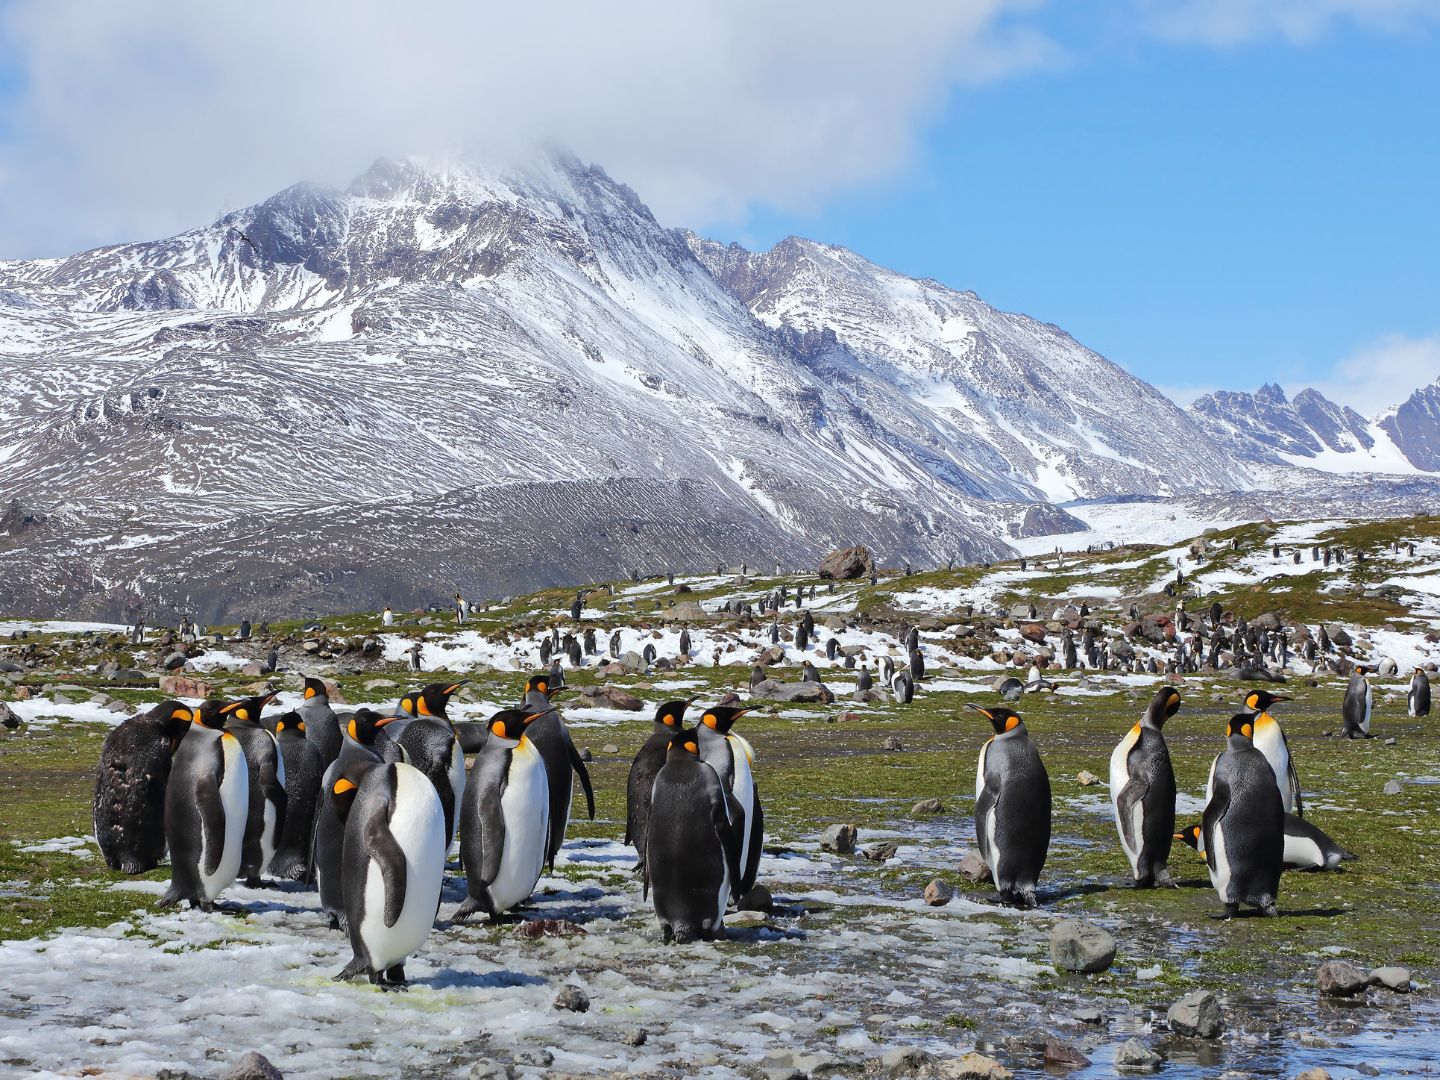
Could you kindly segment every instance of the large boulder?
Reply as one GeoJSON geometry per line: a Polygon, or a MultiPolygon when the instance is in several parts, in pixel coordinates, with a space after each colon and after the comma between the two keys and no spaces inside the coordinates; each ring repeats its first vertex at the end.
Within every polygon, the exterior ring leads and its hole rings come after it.
{"type": "Polygon", "coordinates": [[[634,695],[618,687],[603,685],[601,686],[586,686],[580,689],[581,696],[590,704],[602,707],[609,707],[624,711],[641,711],[644,707],[644,702],[634,695]]]}
{"type": "Polygon", "coordinates": [[[864,545],[832,551],[823,558],[818,569],[818,576],[825,579],[838,580],[847,580],[868,576],[875,571],[875,565],[872,555],[864,545]]]}
{"type": "Polygon", "coordinates": [[[186,675],[164,675],[159,678],[159,690],[170,698],[208,698],[214,695],[215,691],[213,684],[200,678],[186,675]]]}
{"type": "Polygon", "coordinates": [[[666,617],[673,620],[695,622],[709,620],[712,616],[699,601],[685,600],[674,604],[664,612],[666,617]]]}
{"type": "Polygon", "coordinates": [[[829,704],[835,700],[833,694],[823,683],[815,682],[783,683],[772,679],[765,679],[752,688],[750,697],[776,701],[829,704]]]}
{"type": "Polygon", "coordinates": [[[1068,918],[1059,921],[1052,927],[1050,945],[1052,962],[1057,969],[1075,972],[1092,973],[1106,970],[1112,965],[1116,954],[1116,941],[1108,931],[1092,923],[1068,918]]]}

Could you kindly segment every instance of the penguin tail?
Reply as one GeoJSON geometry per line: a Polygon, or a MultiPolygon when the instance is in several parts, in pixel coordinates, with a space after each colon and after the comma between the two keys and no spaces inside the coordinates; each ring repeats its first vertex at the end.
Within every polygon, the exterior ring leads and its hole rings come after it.
{"type": "Polygon", "coordinates": [[[1340,851],[1340,861],[1358,861],[1361,857],[1353,852],[1342,848],[1340,851]]]}

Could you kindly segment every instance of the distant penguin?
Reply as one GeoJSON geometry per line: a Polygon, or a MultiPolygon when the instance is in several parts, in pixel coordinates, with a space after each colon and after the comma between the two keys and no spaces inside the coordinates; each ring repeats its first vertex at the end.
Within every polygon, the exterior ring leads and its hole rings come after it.
{"type": "MultiPolygon", "coordinates": [[[[1284,817],[1284,868],[1306,871],[1332,871],[1338,869],[1341,862],[1355,859],[1354,855],[1341,847],[1325,833],[1310,822],[1287,813],[1284,817]]],[[[1203,857],[1205,853],[1203,827],[1193,823],[1175,836],[1194,849],[1203,857]]]]}
{"type": "Polygon", "coordinates": [[[692,640],[687,627],[681,631],[679,639],[679,656],[683,659],[687,659],[690,657],[692,648],[692,640]]]}
{"type": "Polygon", "coordinates": [[[366,762],[393,762],[403,760],[404,751],[396,741],[379,739],[387,725],[403,721],[403,716],[384,715],[367,708],[359,708],[346,722],[342,730],[341,754],[328,767],[322,779],[312,833],[310,864],[312,877],[318,893],[322,910],[329,918],[331,929],[346,929],[344,886],[342,868],[345,822],[342,812],[344,808],[336,798],[334,785],[347,770],[366,762]]]}
{"type": "Polygon", "coordinates": [[[682,729],[685,711],[695,699],[667,701],[656,708],[653,731],[633,759],[627,780],[627,803],[626,830],[623,842],[634,847],[637,853],[635,873],[643,878],[645,871],[646,835],[650,813],[651,796],[655,778],[664,763],[670,740],[676,732],[682,729]]]}
{"type": "Polygon", "coordinates": [[[912,653],[919,648],[919,632],[918,628],[910,625],[903,637],[903,641],[907,654],[912,653]]]}
{"type": "Polygon", "coordinates": [[[329,701],[327,685],[322,679],[306,676],[303,682],[303,701],[298,711],[305,726],[304,731],[305,739],[319,751],[326,768],[338,756],[342,740],[339,720],[329,701]]]}
{"type": "Polygon", "coordinates": [[[1356,665],[1349,681],[1342,704],[1343,736],[1352,739],[1359,738],[1371,739],[1370,724],[1373,707],[1373,688],[1365,676],[1369,669],[1363,665],[1356,665]]]}
{"type": "Polygon", "coordinates": [[[553,647],[548,635],[540,639],[539,648],[539,664],[546,667],[550,664],[553,647]]]}
{"type": "Polygon", "coordinates": [[[1409,717],[1424,717],[1428,715],[1430,710],[1430,684],[1428,676],[1424,669],[1418,667],[1414,670],[1407,695],[1407,710],[1409,717]]]}
{"type": "Polygon", "coordinates": [[[840,646],[838,639],[832,636],[826,642],[825,650],[827,660],[834,662],[839,652],[840,646]]]}
{"type": "Polygon", "coordinates": [[[809,635],[807,630],[803,623],[797,625],[794,631],[793,640],[795,648],[800,651],[807,649],[809,644],[809,635]]]}
{"type": "Polygon", "coordinates": [[[260,887],[263,875],[267,875],[284,831],[287,799],[284,763],[275,736],[260,724],[263,707],[277,695],[277,690],[266,694],[221,705],[214,702],[201,703],[201,712],[213,705],[224,719],[225,729],[238,739],[247,762],[250,789],[248,819],[244,837],[240,873],[249,887],[260,887]]]}
{"type": "Polygon", "coordinates": [[[250,784],[245,755],[236,736],[222,730],[223,720],[216,709],[194,711],[195,718],[174,756],[165,799],[165,833],[170,855],[171,881],[158,906],[164,908],[186,900],[190,906],[210,911],[215,900],[238,876],[250,804],[250,784]]]}
{"type": "Polygon", "coordinates": [[[752,666],[749,685],[752,690],[767,678],[765,671],[760,665],[757,664],[752,666]]]}
{"type": "Polygon", "coordinates": [[[404,751],[406,761],[434,782],[444,815],[448,848],[454,837],[466,779],[464,752],[454,724],[448,716],[448,700],[469,680],[462,680],[452,684],[436,683],[408,693],[401,698],[397,712],[412,718],[396,725],[397,731],[386,731],[385,735],[397,742],[404,751]]]}
{"type": "Polygon", "coordinates": [[[819,671],[811,661],[807,659],[802,662],[802,682],[810,682],[817,683],[821,682],[819,671]]]}
{"type": "Polygon", "coordinates": [[[550,699],[563,688],[551,684],[547,674],[532,675],[527,681],[521,707],[528,714],[542,714],[526,728],[527,738],[539,751],[546,764],[550,798],[547,864],[553,868],[554,859],[563,842],[572,807],[574,778],[578,776],[587,800],[588,818],[593,821],[595,816],[594,796],[588,769],[575,747],[568,728],[550,699]]]}
{"type": "Polygon", "coordinates": [[[861,666],[857,678],[857,691],[868,691],[872,689],[873,685],[873,680],[871,672],[868,666],[861,666]]]}
{"type": "Polygon", "coordinates": [[[1130,729],[1112,753],[1110,761],[1110,796],[1122,846],[1130,863],[1136,888],[1148,888],[1168,879],[1167,865],[1175,829],[1176,786],[1171,759],[1161,727],[1181,708],[1180,693],[1171,685],[1158,690],[1140,723],[1130,729]]]}
{"type": "Polygon", "coordinates": [[[1291,700],[1285,696],[1272,694],[1263,690],[1251,690],[1244,696],[1244,708],[1255,716],[1252,740],[1256,749],[1262,753],[1270,764],[1282,797],[1284,811],[1303,818],[1303,799],[1296,769],[1282,728],[1268,710],[1274,703],[1291,700]]]}
{"type": "Polygon", "coordinates": [[[737,900],[753,887],[758,868],[763,838],[764,814],[753,772],[754,749],[744,737],[732,731],[733,724],[750,709],[716,705],[705,710],[695,732],[701,758],[715,770],[730,800],[729,807],[730,819],[735,828],[739,846],[737,857],[739,876],[731,881],[737,900]]]}
{"type": "Polygon", "coordinates": [[[897,704],[909,704],[913,701],[914,693],[914,683],[909,671],[897,671],[891,679],[891,692],[897,704]]]}
{"type": "Polygon", "coordinates": [[[769,638],[772,645],[780,643],[780,629],[778,621],[772,621],[769,631],[769,638]]]}
{"type": "Polygon", "coordinates": [[[360,762],[350,765],[331,787],[345,821],[342,869],[347,929],[354,957],[335,978],[341,980],[367,976],[372,984],[389,991],[406,985],[403,963],[428,937],[439,905],[448,840],[444,813],[436,786],[420,770],[403,763],[360,762]]]}
{"type": "Polygon", "coordinates": [[[270,868],[274,877],[291,880],[302,880],[307,876],[315,813],[324,772],[328,766],[317,746],[308,740],[306,723],[297,710],[265,720],[265,725],[276,737],[284,769],[286,798],[284,824],[270,868]]]}
{"type": "MultiPolygon", "coordinates": [[[[642,657],[647,667],[654,664],[657,658],[657,651],[653,643],[646,643],[642,651],[642,657]]],[[[563,682],[554,678],[555,672],[552,671],[552,683],[557,686],[564,685],[563,682]]]]}
{"type": "Polygon", "coordinates": [[[729,817],[729,799],[716,772],[700,759],[698,738],[692,729],[675,733],[667,749],[665,763],[656,775],[652,793],[651,822],[647,832],[645,891],[653,893],[653,903],[665,945],[724,937],[724,915],[739,877],[739,836],[729,817]]]}
{"type": "Polygon", "coordinates": [[[990,721],[995,734],[982,746],[977,762],[975,830],[981,857],[990,869],[1002,902],[1028,908],[1035,906],[1035,887],[1047,856],[1051,832],[1051,787],[1043,761],[1030,739],[1019,713],[1004,706],[989,709],[968,705],[990,721]]]}
{"type": "Polygon", "coordinates": [[[880,672],[882,681],[889,685],[892,681],[896,670],[894,660],[890,655],[886,654],[881,657],[880,664],[880,672]]]}
{"type": "Polygon", "coordinates": [[[584,650],[586,655],[595,655],[597,652],[597,642],[596,633],[593,627],[586,629],[583,636],[583,640],[584,650]]]}
{"type": "MultiPolygon", "coordinates": [[[[567,685],[563,666],[558,658],[551,662],[549,670],[550,680],[552,687],[561,688],[567,685]]],[[[645,651],[646,665],[652,664],[654,660],[654,645],[647,645],[645,651]]]]}
{"type": "Polygon", "coordinates": [[[193,715],[191,708],[173,699],[157,705],[141,715],[128,718],[107,735],[101,751],[93,798],[93,831],[107,865],[114,870],[134,875],[157,867],[165,852],[165,797],[174,754],[191,726],[193,715]]]}
{"type": "Polygon", "coordinates": [[[1202,821],[1202,837],[1212,884],[1223,905],[1226,918],[1234,917],[1241,904],[1253,906],[1266,915],[1274,916],[1284,852],[1284,812],[1279,788],[1268,760],[1253,746],[1254,716],[1247,713],[1234,716],[1227,725],[1227,749],[1213,762],[1202,821]]]}
{"type": "Polygon", "coordinates": [[[571,638],[567,646],[566,651],[567,659],[572,668],[580,668],[583,664],[583,653],[578,639],[571,638]]]}
{"type": "Polygon", "coordinates": [[[609,641],[609,652],[612,658],[618,659],[621,654],[621,630],[617,629],[611,635],[609,641]]]}
{"type": "Polygon", "coordinates": [[[461,859],[466,875],[467,897],[453,915],[459,921],[480,910],[494,919],[528,900],[544,868],[549,840],[549,785],[544,760],[525,734],[526,726],[538,716],[514,709],[497,712],[489,722],[489,737],[472,765],[461,816],[461,859]]]}
{"type": "Polygon", "coordinates": [[[909,652],[909,669],[912,680],[915,684],[923,681],[925,674],[925,665],[923,653],[917,646],[909,652]]]}
{"type": "Polygon", "coordinates": [[[1066,670],[1073,670],[1079,667],[1077,651],[1073,637],[1067,629],[1064,636],[1062,646],[1062,661],[1066,670]]]}

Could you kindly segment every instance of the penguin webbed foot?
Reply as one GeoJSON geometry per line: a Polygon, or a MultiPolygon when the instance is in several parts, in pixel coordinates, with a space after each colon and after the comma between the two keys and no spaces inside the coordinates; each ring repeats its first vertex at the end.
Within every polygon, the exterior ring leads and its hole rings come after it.
{"type": "Polygon", "coordinates": [[[354,980],[362,975],[368,975],[372,983],[379,979],[377,974],[369,970],[367,965],[361,958],[354,958],[331,980],[338,982],[354,980]]]}
{"type": "Polygon", "coordinates": [[[1222,910],[1222,918],[1228,921],[1233,919],[1239,914],[1239,905],[1236,903],[1224,903],[1222,910]]]}

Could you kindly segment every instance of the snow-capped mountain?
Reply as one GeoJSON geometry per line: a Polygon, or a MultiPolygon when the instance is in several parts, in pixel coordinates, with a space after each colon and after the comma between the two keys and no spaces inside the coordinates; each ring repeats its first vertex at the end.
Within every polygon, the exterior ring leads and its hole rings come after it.
{"type": "Polygon", "coordinates": [[[997,558],[1013,536],[1074,530],[1082,523],[1050,503],[1080,497],[1180,495],[1255,487],[1270,458],[1247,462],[1212,437],[1212,419],[1186,411],[1052,326],[995,310],[975,296],[882,269],[847,251],[793,239],[759,255],[660,227],[635,193],[596,168],[556,153],[519,172],[382,161],[343,192],[303,184],[175,238],[99,249],[62,259],[0,263],[0,372],[8,394],[0,428],[0,608],[19,613],[186,609],[203,619],[438,600],[458,590],[481,597],[556,582],[733,564],[805,566],[836,544],[869,543],[889,565],[997,558]]]}
{"type": "Polygon", "coordinates": [[[1377,417],[1377,425],[1415,468],[1428,471],[1440,471],[1440,378],[1434,383],[1419,389],[1404,402],[1377,417]]]}

